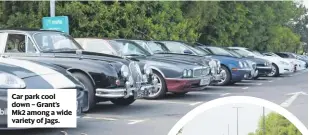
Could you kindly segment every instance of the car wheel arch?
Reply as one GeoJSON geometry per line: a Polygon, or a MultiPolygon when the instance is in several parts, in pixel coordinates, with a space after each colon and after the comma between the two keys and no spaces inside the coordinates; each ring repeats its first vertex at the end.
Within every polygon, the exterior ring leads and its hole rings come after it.
{"type": "Polygon", "coordinates": [[[153,66],[150,66],[150,68],[154,71],[158,72],[159,73],[163,76],[164,79],[165,77],[165,76],[163,72],[159,69],[153,66]]]}
{"type": "Polygon", "coordinates": [[[94,87],[96,87],[94,79],[93,79],[89,73],[80,69],[71,68],[66,70],[71,73],[78,72],[85,74],[91,81],[94,87]]]}
{"type": "Polygon", "coordinates": [[[228,71],[231,77],[230,80],[232,80],[232,73],[230,69],[227,65],[221,63],[220,66],[225,66],[223,67],[227,68],[228,71]]]}

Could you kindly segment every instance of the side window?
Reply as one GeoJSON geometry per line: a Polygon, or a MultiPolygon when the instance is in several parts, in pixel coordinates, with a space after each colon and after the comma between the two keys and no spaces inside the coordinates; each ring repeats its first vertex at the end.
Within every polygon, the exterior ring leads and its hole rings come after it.
{"type": "Polygon", "coordinates": [[[21,34],[9,34],[7,40],[5,52],[21,53],[26,51],[25,48],[25,41],[26,37],[25,39],[26,36],[21,34]]]}
{"type": "Polygon", "coordinates": [[[36,53],[37,50],[36,49],[33,43],[28,36],[27,40],[26,49],[27,53],[36,53]]]}

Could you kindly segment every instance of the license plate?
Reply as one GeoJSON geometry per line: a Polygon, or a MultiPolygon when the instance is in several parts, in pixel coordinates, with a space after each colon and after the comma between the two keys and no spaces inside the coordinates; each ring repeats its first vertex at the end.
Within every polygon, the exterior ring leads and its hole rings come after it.
{"type": "Polygon", "coordinates": [[[208,78],[202,78],[200,81],[200,86],[207,85],[209,85],[210,81],[210,77],[206,77],[208,78]]]}
{"type": "Polygon", "coordinates": [[[150,93],[149,92],[148,90],[143,90],[145,91],[139,91],[138,94],[137,98],[139,98],[148,97],[150,93]]]}

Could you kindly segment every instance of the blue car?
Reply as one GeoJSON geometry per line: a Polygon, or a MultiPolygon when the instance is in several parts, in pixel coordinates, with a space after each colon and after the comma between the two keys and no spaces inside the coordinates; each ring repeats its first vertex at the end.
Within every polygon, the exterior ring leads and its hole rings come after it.
{"type": "Polygon", "coordinates": [[[239,58],[245,61],[247,65],[245,65],[251,69],[251,73],[245,77],[245,78],[250,80],[253,79],[257,79],[261,76],[265,76],[272,72],[271,64],[272,63],[268,61],[263,59],[251,57],[247,57],[243,54],[237,53],[236,51],[221,47],[211,46],[206,46],[200,45],[195,47],[202,49],[211,53],[215,55],[220,55],[224,56],[233,57],[239,58]]]}
{"type": "Polygon", "coordinates": [[[163,44],[168,48],[170,52],[174,53],[178,53],[190,55],[198,55],[207,57],[219,60],[221,65],[219,73],[221,78],[218,82],[214,83],[214,85],[218,85],[221,86],[226,85],[233,84],[242,80],[251,72],[250,68],[246,67],[246,62],[243,60],[239,58],[231,57],[226,56],[214,55],[211,53],[201,49],[195,48],[191,46],[187,43],[176,41],[155,41],[155,42],[163,44]]]}

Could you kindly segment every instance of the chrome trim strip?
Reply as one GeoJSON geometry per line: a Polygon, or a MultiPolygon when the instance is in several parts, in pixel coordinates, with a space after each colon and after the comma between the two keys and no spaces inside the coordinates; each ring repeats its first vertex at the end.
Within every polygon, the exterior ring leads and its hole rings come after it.
{"type": "Polygon", "coordinates": [[[271,67],[265,67],[257,66],[256,69],[271,69],[271,67]]]}

